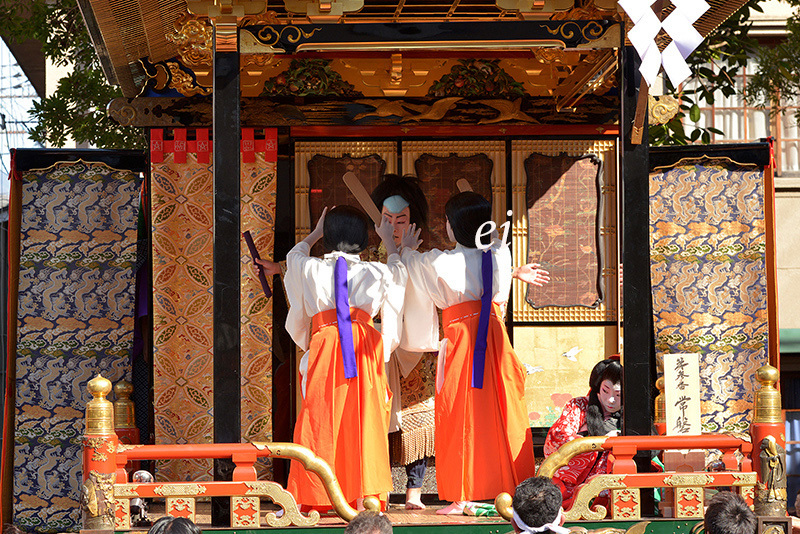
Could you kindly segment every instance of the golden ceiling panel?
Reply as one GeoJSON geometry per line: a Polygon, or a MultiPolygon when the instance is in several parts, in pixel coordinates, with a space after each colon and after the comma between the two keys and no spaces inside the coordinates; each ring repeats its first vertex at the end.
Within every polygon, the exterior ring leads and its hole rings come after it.
{"type": "Polygon", "coordinates": [[[351,58],[334,60],[331,67],[341,74],[344,79],[355,86],[366,95],[393,97],[412,97],[425,96],[431,84],[449,71],[456,61],[436,58],[405,58],[400,54],[394,54],[390,57],[378,58],[351,58]]]}

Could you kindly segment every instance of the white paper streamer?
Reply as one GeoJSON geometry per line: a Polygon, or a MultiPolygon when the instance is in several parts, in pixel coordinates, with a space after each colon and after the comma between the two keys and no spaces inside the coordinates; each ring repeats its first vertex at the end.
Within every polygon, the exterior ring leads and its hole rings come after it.
{"type": "Polygon", "coordinates": [[[692,74],[685,60],[701,43],[703,38],[693,25],[710,7],[705,0],[671,0],[676,8],[661,22],[652,9],[653,0],[620,0],[619,4],[635,24],[628,34],[628,38],[642,60],[640,72],[650,87],[654,83],[662,66],[672,84],[676,87],[692,74]],[[673,39],[662,53],[658,49],[655,38],[662,29],[673,39]]]}

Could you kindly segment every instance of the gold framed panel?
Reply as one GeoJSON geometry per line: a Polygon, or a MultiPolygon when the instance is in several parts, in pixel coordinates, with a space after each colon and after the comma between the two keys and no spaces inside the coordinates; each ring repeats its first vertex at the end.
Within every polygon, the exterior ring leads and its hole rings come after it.
{"type": "MultiPolygon", "coordinates": [[[[309,207],[309,183],[308,163],[316,155],[338,158],[347,155],[356,158],[377,154],[386,161],[386,173],[397,173],[397,141],[373,141],[346,140],[321,142],[309,141],[299,141],[295,143],[295,229],[296,243],[301,240],[310,233],[312,224],[309,207]]],[[[345,187],[342,182],[341,187],[345,187]]]]}
{"type": "Polygon", "coordinates": [[[564,154],[569,156],[596,155],[601,159],[601,200],[599,228],[599,242],[601,254],[601,285],[603,289],[603,299],[595,309],[577,306],[563,307],[553,306],[535,309],[526,302],[526,284],[514,279],[512,288],[513,310],[512,321],[527,322],[601,322],[617,320],[619,296],[618,270],[617,207],[617,144],[615,140],[596,140],[513,140],[511,148],[511,176],[513,223],[512,230],[512,251],[514,265],[525,265],[528,260],[528,227],[526,203],[526,189],[527,179],[524,162],[530,154],[537,153],[549,156],[564,154]]]}
{"type": "MultiPolygon", "coordinates": [[[[471,139],[402,141],[402,172],[415,174],[415,162],[424,154],[442,157],[455,155],[459,157],[468,157],[484,153],[493,163],[491,180],[492,186],[492,217],[496,223],[501,224],[506,221],[506,141],[471,139]]],[[[444,211],[444,206],[429,206],[430,211],[444,211]]],[[[454,182],[453,194],[458,192],[454,182]]]]}

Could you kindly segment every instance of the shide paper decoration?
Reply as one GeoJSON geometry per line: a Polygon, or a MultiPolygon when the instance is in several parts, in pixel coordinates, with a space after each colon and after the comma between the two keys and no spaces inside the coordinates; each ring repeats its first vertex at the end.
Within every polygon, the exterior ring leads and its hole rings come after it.
{"type": "Polygon", "coordinates": [[[653,0],[620,0],[619,3],[631,19],[635,26],[628,32],[628,38],[642,60],[640,71],[648,86],[652,86],[662,65],[672,84],[676,87],[683,81],[690,76],[691,72],[685,60],[700,44],[704,38],[692,25],[710,8],[705,0],[671,0],[675,8],[662,22],[652,9],[653,0]],[[655,39],[662,27],[673,41],[661,53],[655,39]]]}

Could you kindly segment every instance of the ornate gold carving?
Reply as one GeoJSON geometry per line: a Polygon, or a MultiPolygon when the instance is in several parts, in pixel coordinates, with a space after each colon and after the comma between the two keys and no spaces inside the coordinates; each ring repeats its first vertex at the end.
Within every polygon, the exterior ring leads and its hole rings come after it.
{"type": "Polygon", "coordinates": [[[664,477],[664,484],[671,486],[706,486],[714,482],[714,476],[707,474],[698,473],[696,474],[677,474],[664,477]]]}
{"type": "Polygon", "coordinates": [[[585,40],[592,41],[602,37],[604,30],[603,26],[596,22],[591,22],[587,24],[583,25],[573,22],[566,22],[551,30],[547,27],[543,28],[552,35],[560,37],[564,39],[570,40],[575,37],[575,32],[579,31],[585,40]]]}
{"type": "Polygon", "coordinates": [[[81,506],[84,529],[99,529],[106,530],[113,529],[114,523],[114,482],[116,478],[116,473],[102,474],[92,469],[81,487],[81,506]]]}
{"type": "Polygon", "coordinates": [[[778,369],[769,365],[764,365],[756,371],[756,377],[762,387],[756,392],[755,411],[753,419],[753,423],[783,423],[781,411],[781,401],[780,394],[775,387],[780,375],[778,369]]]}
{"type": "Polygon", "coordinates": [[[358,58],[336,59],[332,62],[331,67],[342,75],[344,79],[366,94],[379,92],[382,96],[397,97],[425,96],[430,85],[448,70],[452,62],[446,59],[436,58],[424,58],[404,57],[400,54],[395,54],[390,58],[358,58]]]}
{"type": "MultiPolygon", "coordinates": [[[[358,512],[347,503],[334,473],[329,465],[307,448],[293,443],[263,442],[254,442],[252,443],[258,450],[269,450],[272,457],[290,458],[299,461],[305,468],[317,474],[324,486],[325,485],[332,504],[337,514],[348,522],[354,518],[358,512]]],[[[374,507],[374,502],[365,500],[364,505],[366,509],[379,510],[374,507]]],[[[280,503],[287,511],[286,504],[280,503]]],[[[318,521],[318,514],[314,522],[318,521]]],[[[310,518],[314,518],[313,512],[310,518]]],[[[269,513],[267,521],[269,522],[269,513]]]]}
{"type": "Polygon", "coordinates": [[[197,85],[191,75],[181,69],[177,63],[173,62],[167,62],[171,78],[170,86],[174,88],[181,93],[187,96],[192,96],[197,94],[208,95],[212,93],[212,88],[208,87],[204,87],[197,85]]]}
{"type": "Polygon", "coordinates": [[[205,493],[207,489],[206,487],[198,484],[186,483],[173,483],[171,484],[164,484],[157,487],[153,490],[157,495],[166,496],[187,496],[200,495],[205,493]]]}
{"type": "Polygon", "coordinates": [[[671,120],[678,113],[679,109],[680,101],[676,98],[670,95],[654,96],[649,94],[648,98],[649,120],[650,124],[665,124],[671,120]]]}
{"type": "Polygon", "coordinates": [[[185,516],[187,515],[183,512],[188,512],[188,517],[191,521],[195,521],[196,503],[196,499],[189,497],[166,497],[166,515],[185,516]]]}
{"type": "Polygon", "coordinates": [[[746,473],[731,473],[736,481],[732,485],[741,486],[754,486],[757,481],[757,476],[755,472],[748,472],[746,473]]]}
{"type": "Polygon", "coordinates": [[[699,518],[703,517],[703,498],[704,500],[703,488],[693,487],[681,487],[676,489],[676,518],[699,518]]]}
{"type": "MultiPolygon", "coordinates": [[[[121,499],[115,493],[115,505],[114,522],[115,530],[130,530],[130,501],[127,499],[121,499]]],[[[115,491],[116,493],[116,486],[115,491]]]]}
{"type": "Polygon", "coordinates": [[[240,27],[245,27],[249,25],[278,25],[282,24],[276,12],[271,10],[267,10],[255,15],[249,15],[242,18],[240,22],[240,27]]]}
{"type": "Polygon", "coordinates": [[[628,520],[641,518],[640,489],[624,489],[612,491],[612,517],[615,519],[623,519],[628,520]],[[632,506],[620,506],[621,503],[632,503],[632,506]]]}
{"type": "Polygon", "coordinates": [[[115,484],[114,488],[115,490],[115,498],[132,498],[139,497],[138,490],[137,492],[138,485],[134,484],[115,484]]]}
{"type": "Polygon", "coordinates": [[[268,526],[273,527],[285,527],[291,524],[298,526],[312,526],[318,523],[320,516],[316,510],[312,510],[308,517],[301,514],[293,496],[277,483],[269,481],[260,481],[256,482],[244,482],[248,488],[247,495],[256,495],[271,498],[274,503],[282,507],[284,512],[279,518],[275,512],[268,512],[265,518],[268,526]]]}
{"type": "Polygon", "coordinates": [[[521,111],[521,106],[522,98],[512,101],[500,99],[484,100],[478,100],[477,102],[492,108],[499,112],[498,116],[490,119],[481,119],[477,124],[488,124],[512,120],[533,123],[539,123],[539,121],[532,117],[521,111]]]}
{"type": "Polygon", "coordinates": [[[123,452],[141,447],[145,445],[137,444],[129,444],[119,443],[117,447],[117,452],[123,452]]]}
{"type": "Polygon", "coordinates": [[[98,376],[88,382],[87,389],[94,398],[87,403],[86,412],[86,435],[114,435],[114,415],[113,404],[105,398],[112,389],[111,382],[107,379],[98,374],[98,376]]]}
{"type": "Polygon", "coordinates": [[[663,376],[660,376],[656,381],[656,386],[659,392],[659,393],[656,397],[655,402],[654,423],[666,423],[666,418],[665,395],[664,393],[665,385],[663,376]]]}
{"type": "Polygon", "coordinates": [[[260,499],[257,497],[249,497],[233,496],[231,499],[231,526],[235,528],[250,527],[259,527],[260,505],[260,499]]]}
{"type": "Polygon", "coordinates": [[[212,40],[213,38],[212,27],[208,19],[201,19],[188,13],[185,13],[174,22],[175,33],[165,34],[165,38],[178,46],[178,52],[183,64],[189,67],[206,66],[211,66],[213,62],[212,40]]]}
{"type": "Polygon", "coordinates": [[[271,47],[279,43],[280,40],[284,38],[294,45],[304,39],[308,39],[314,35],[317,31],[321,31],[321,28],[314,28],[309,32],[295,26],[283,26],[278,28],[271,26],[266,26],[257,32],[255,36],[261,44],[271,47]]]}
{"type": "MultiPolygon", "coordinates": [[[[606,517],[607,510],[604,506],[596,505],[590,509],[589,504],[601,491],[615,489],[627,489],[624,480],[626,475],[612,475],[608,474],[595,476],[587,483],[580,488],[573,502],[573,505],[570,510],[565,512],[565,518],[569,521],[576,521],[581,519],[594,520],[600,520],[606,517]]],[[[548,460],[576,441],[584,440],[597,439],[596,437],[588,437],[586,438],[579,438],[562,446],[559,450],[546,459],[544,463],[540,466],[538,473],[541,473],[543,468],[548,460]]]]}
{"type": "Polygon", "coordinates": [[[83,440],[84,446],[94,449],[99,449],[106,442],[105,438],[98,437],[94,437],[90,438],[84,437],[83,440]]]}
{"type": "Polygon", "coordinates": [[[605,436],[589,436],[575,439],[560,447],[557,451],[546,458],[539,468],[537,475],[552,478],[556,471],[567,464],[572,457],[583,452],[596,451],[600,450],[607,437],[605,436]]]}

